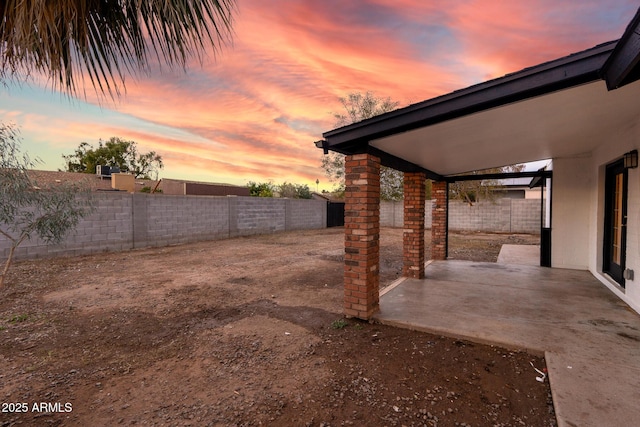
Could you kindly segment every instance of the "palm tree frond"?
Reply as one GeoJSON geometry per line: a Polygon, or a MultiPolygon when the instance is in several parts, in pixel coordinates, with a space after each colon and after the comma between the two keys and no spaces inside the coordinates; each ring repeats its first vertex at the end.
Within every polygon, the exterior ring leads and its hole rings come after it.
{"type": "Polygon", "coordinates": [[[231,40],[232,22],[236,7],[236,0],[4,0],[0,0],[0,79],[24,77],[33,71],[41,72],[48,76],[55,87],[74,95],[80,82],[87,75],[95,90],[103,94],[118,95],[124,84],[125,73],[135,73],[149,69],[149,52],[153,53],[160,64],[184,67],[192,57],[201,61],[211,47],[214,55],[231,40]]]}

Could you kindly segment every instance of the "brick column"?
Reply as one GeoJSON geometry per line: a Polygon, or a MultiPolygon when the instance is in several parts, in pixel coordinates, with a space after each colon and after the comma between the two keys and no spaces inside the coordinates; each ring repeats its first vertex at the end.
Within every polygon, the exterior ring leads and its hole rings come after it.
{"type": "Polygon", "coordinates": [[[380,159],[368,154],[348,155],[345,159],[345,261],[344,284],[344,315],[368,320],[379,308],[379,245],[380,201],[380,159]]]}
{"type": "Polygon", "coordinates": [[[432,227],[431,250],[431,258],[434,260],[446,260],[448,253],[448,216],[447,212],[448,198],[448,184],[444,181],[434,181],[432,184],[432,197],[435,201],[432,210],[432,227]]]}
{"type": "Polygon", "coordinates": [[[426,178],[425,173],[404,173],[404,219],[403,242],[403,276],[407,277],[420,279],[424,278],[425,246],[424,242],[425,232],[425,182],[426,178]]]}

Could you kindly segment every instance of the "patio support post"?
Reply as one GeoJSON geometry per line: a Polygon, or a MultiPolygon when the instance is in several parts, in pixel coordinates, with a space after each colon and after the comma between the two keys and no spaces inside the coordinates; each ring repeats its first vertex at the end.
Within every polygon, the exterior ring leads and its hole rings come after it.
{"type": "Polygon", "coordinates": [[[425,185],[426,175],[421,172],[411,173],[407,172],[404,175],[404,219],[403,242],[403,276],[411,278],[423,279],[425,274],[424,270],[425,254],[425,245],[424,241],[425,233],[425,185]]]}
{"type": "Polygon", "coordinates": [[[446,181],[434,181],[432,184],[432,197],[435,202],[432,206],[432,220],[431,257],[434,260],[446,260],[448,253],[448,185],[446,181]]]}
{"type": "Polygon", "coordinates": [[[380,224],[380,159],[369,154],[346,155],[345,162],[345,254],[344,277],[344,312],[346,316],[368,320],[379,308],[379,246],[380,224]]]}

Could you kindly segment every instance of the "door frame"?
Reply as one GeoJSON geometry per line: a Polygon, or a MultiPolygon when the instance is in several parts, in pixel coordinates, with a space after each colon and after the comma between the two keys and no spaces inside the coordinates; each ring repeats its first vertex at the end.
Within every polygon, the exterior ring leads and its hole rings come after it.
{"type": "Polygon", "coordinates": [[[552,267],[552,260],[551,256],[552,250],[552,231],[551,227],[552,215],[552,188],[553,180],[551,174],[550,176],[542,178],[540,182],[541,192],[540,221],[540,266],[545,267],[552,267]]]}
{"type": "Polygon", "coordinates": [[[628,191],[628,171],[624,166],[624,161],[621,159],[606,166],[605,174],[604,201],[604,232],[602,260],[602,270],[623,288],[625,287],[625,282],[624,273],[626,266],[627,219],[628,191]],[[620,252],[619,256],[620,262],[619,264],[613,261],[614,248],[614,209],[616,189],[616,176],[622,175],[622,192],[620,226],[620,243],[619,248],[620,252]]]}

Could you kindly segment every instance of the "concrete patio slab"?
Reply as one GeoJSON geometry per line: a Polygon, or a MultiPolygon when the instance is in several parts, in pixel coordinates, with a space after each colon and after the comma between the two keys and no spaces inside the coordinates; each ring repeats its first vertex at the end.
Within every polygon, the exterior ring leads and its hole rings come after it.
{"type": "Polygon", "coordinates": [[[640,418],[640,316],[615,296],[588,272],[509,264],[482,263],[459,261],[437,261],[427,265],[425,280],[405,279],[380,297],[381,310],[375,318],[383,323],[513,348],[521,348],[545,353],[556,413],[560,426],[634,426],[640,418]]]}
{"type": "Polygon", "coordinates": [[[526,245],[504,244],[502,246],[497,259],[497,262],[503,264],[529,265],[534,266],[540,266],[540,245],[526,245]]]}

